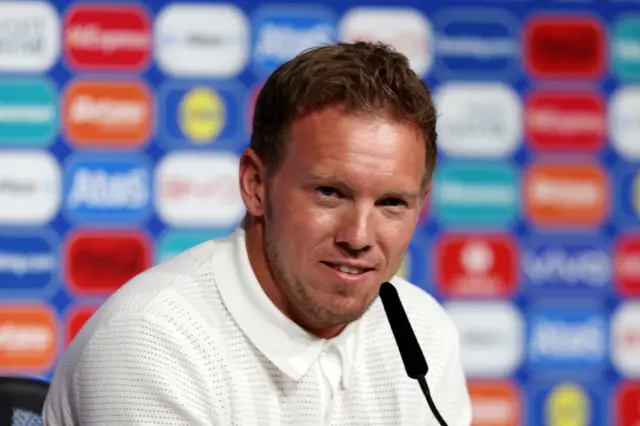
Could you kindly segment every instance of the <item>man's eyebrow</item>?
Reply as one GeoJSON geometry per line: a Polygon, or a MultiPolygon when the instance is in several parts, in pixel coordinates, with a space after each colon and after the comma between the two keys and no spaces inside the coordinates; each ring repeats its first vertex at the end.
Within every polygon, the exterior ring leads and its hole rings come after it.
{"type": "Polygon", "coordinates": [[[406,190],[392,190],[385,193],[385,197],[401,198],[412,199],[419,197],[420,193],[416,191],[406,190]]]}
{"type": "Polygon", "coordinates": [[[341,179],[333,174],[332,173],[328,173],[316,171],[311,171],[309,175],[309,180],[314,183],[321,183],[325,185],[337,186],[338,187],[345,188],[353,192],[355,191],[355,188],[343,179],[341,179]]]}

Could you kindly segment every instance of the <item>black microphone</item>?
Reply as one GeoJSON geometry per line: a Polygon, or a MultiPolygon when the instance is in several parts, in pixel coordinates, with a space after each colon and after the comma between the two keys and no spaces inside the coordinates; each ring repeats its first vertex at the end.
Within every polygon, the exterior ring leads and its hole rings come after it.
{"type": "Polygon", "coordinates": [[[380,297],[407,373],[409,377],[418,381],[429,406],[434,416],[441,426],[448,426],[438,411],[432,398],[425,377],[428,371],[428,366],[426,360],[415,335],[395,287],[390,282],[384,282],[381,286],[379,292],[380,297]]]}

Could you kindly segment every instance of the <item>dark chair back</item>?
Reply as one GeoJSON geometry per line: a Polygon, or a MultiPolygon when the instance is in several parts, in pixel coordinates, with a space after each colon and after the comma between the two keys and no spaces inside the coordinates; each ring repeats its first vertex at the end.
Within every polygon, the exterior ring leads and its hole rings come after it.
{"type": "Polygon", "coordinates": [[[42,421],[41,416],[45,400],[49,387],[49,383],[39,379],[19,377],[0,377],[0,426],[38,426],[42,425],[42,421]]]}

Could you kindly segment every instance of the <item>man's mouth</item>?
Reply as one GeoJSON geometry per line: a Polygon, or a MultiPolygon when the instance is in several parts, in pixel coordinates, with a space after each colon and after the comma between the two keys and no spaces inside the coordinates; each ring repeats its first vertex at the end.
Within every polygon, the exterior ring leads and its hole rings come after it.
{"type": "Polygon", "coordinates": [[[357,275],[365,273],[373,270],[373,268],[367,267],[358,267],[341,264],[337,263],[327,262],[321,262],[332,268],[341,272],[353,275],[357,275]]]}

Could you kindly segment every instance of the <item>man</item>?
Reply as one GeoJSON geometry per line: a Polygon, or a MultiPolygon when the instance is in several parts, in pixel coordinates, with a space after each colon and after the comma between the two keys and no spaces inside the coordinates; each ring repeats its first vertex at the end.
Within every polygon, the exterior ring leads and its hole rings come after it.
{"type": "Polygon", "coordinates": [[[135,425],[437,425],[417,382],[408,378],[378,295],[380,284],[389,279],[396,286],[429,364],[427,379],[438,410],[449,426],[470,426],[470,402],[460,361],[457,332],[442,308],[428,294],[394,275],[401,264],[419,218],[436,162],[436,117],[429,90],[411,70],[406,58],[381,44],[358,43],[324,46],[307,51],[278,68],[263,86],[256,103],[251,144],[240,160],[239,184],[247,215],[232,236],[203,243],[137,276],[115,293],[83,328],[60,361],[44,408],[46,426],[102,424],[135,425]]]}

